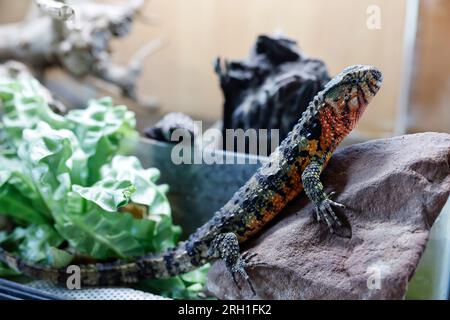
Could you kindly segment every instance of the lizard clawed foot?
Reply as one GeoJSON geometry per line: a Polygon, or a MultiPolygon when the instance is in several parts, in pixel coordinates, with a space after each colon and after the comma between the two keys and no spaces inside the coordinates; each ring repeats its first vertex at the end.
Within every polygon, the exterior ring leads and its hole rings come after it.
{"type": "Polygon", "coordinates": [[[239,289],[242,289],[239,285],[237,280],[236,275],[238,275],[244,279],[248,283],[251,290],[254,295],[256,295],[254,288],[246,271],[245,272],[245,268],[254,265],[249,261],[256,255],[252,253],[246,253],[241,257],[239,252],[240,252],[238,239],[234,233],[225,233],[217,236],[213,241],[211,249],[211,253],[223,259],[227,268],[231,274],[234,282],[239,289]]]}
{"type": "Polygon", "coordinates": [[[321,201],[315,206],[316,218],[318,222],[323,218],[327,224],[328,228],[329,228],[331,233],[335,232],[333,227],[335,223],[339,226],[343,226],[339,219],[333,211],[332,206],[341,208],[345,208],[344,205],[334,201],[330,199],[336,192],[331,192],[326,198],[321,201]]]}
{"type": "Polygon", "coordinates": [[[253,259],[256,255],[257,257],[257,253],[252,252],[248,251],[247,251],[243,253],[242,252],[241,258],[246,264],[252,260],[250,259],[253,259]]]}
{"type": "Polygon", "coordinates": [[[244,263],[246,268],[248,267],[252,268],[252,267],[268,265],[268,264],[264,262],[259,260],[255,260],[254,258],[258,256],[258,254],[254,252],[246,251],[241,255],[241,259],[242,259],[244,263]]]}
{"type": "Polygon", "coordinates": [[[241,290],[241,288],[238,283],[236,278],[236,274],[239,274],[248,284],[254,296],[256,293],[253,286],[251,281],[246,271],[245,270],[246,265],[244,261],[243,260],[239,258],[238,262],[229,269],[232,275],[234,283],[239,288],[237,289],[241,290]]]}
{"type": "Polygon", "coordinates": [[[236,264],[230,270],[234,281],[239,290],[242,290],[238,283],[234,274],[238,273],[245,280],[246,280],[253,294],[256,295],[254,288],[250,279],[245,270],[247,268],[252,268],[257,266],[268,265],[268,264],[259,260],[253,259],[259,255],[255,252],[245,251],[241,256],[236,264]]]}

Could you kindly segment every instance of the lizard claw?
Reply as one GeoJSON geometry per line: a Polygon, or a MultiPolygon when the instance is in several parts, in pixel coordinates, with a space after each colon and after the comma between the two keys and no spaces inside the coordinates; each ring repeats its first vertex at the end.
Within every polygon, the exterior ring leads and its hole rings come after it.
{"type": "Polygon", "coordinates": [[[219,234],[213,241],[212,245],[210,249],[216,251],[218,256],[219,256],[223,259],[225,263],[227,268],[231,274],[234,282],[239,290],[241,290],[236,275],[238,275],[247,282],[253,294],[256,295],[256,293],[248,275],[245,269],[246,267],[253,266],[253,263],[249,261],[257,255],[255,253],[247,252],[241,256],[239,253],[239,245],[237,237],[234,233],[219,234]]]}
{"type": "Polygon", "coordinates": [[[250,278],[245,270],[246,268],[250,268],[263,265],[267,265],[267,263],[261,261],[257,261],[253,260],[257,255],[257,253],[246,251],[241,256],[236,264],[230,270],[234,281],[238,289],[241,290],[241,289],[236,278],[236,274],[239,274],[248,284],[254,296],[256,292],[250,279],[250,278]]]}
{"type": "Polygon", "coordinates": [[[246,265],[244,261],[241,259],[239,259],[239,262],[231,268],[230,272],[231,272],[233,279],[234,282],[238,289],[241,290],[241,287],[240,287],[236,278],[236,274],[239,274],[248,284],[254,296],[255,295],[256,295],[253,285],[250,279],[250,278],[245,270],[246,265]]]}
{"type": "Polygon", "coordinates": [[[246,268],[250,268],[258,266],[268,265],[268,264],[262,261],[258,260],[254,260],[254,258],[258,256],[258,254],[254,252],[246,251],[241,256],[242,261],[243,261],[245,269],[246,268]]]}
{"type": "Polygon", "coordinates": [[[327,198],[328,198],[329,202],[333,205],[343,209],[347,208],[342,204],[331,200],[331,199],[336,193],[337,192],[333,191],[331,192],[330,192],[327,198]]]}
{"type": "Polygon", "coordinates": [[[334,229],[333,227],[335,223],[339,226],[343,226],[341,222],[338,218],[333,210],[332,206],[341,208],[345,208],[344,205],[334,201],[329,198],[335,194],[333,191],[332,193],[316,205],[315,210],[316,214],[316,218],[319,223],[323,217],[331,233],[334,233],[334,229]]]}
{"type": "Polygon", "coordinates": [[[243,253],[242,252],[241,258],[245,264],[245,265],[249,265],[248,264],[255,256],[257,256],[257,253],[252,252],[248,251],[247,251],[243,253]]]}

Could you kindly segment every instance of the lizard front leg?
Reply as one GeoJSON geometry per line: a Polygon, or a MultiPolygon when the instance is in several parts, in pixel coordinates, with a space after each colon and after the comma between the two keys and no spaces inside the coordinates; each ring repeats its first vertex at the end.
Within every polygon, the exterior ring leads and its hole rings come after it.
{"type": "Polygon", "coordinates": [[[317,221],[320,221],[322,217],[326,222],[332,233],[333,231],[333,224],[337,223],[340,227],[341,223],[334,212],[332,206],[343,208],[345,208],[345,206],[339,203],[333,201],[329,198],[333,193],[327,195],[324,191],[324,187],[320,180],[320,174],[323,168],[324,161],[317,159],[313,159],[309,165],[305,169],[302,174],[302,181],[305,192],[310,200],[314,203],[315,207],[317,221]]]}
{"type": "Polygon", "coordinates": [[[213,240],[211,244],[210,253],[213,256],[223,259],[229,272],[231,273],[233,280],[238,288],[241,289],[237,281],[236,276],[237,274],[241,276],[249,285],[254,295],[255,291],[248,275],[245,270],[247,263],[240,254],[239,242],[235,234],[230,232],[231,233],[226,233],[217,235],[213,240]]]}

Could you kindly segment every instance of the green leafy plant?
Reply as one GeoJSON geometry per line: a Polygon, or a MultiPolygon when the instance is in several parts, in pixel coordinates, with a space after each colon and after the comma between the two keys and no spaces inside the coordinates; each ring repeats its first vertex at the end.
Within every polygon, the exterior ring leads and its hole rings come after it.
{"type": "MultiPolygon", "coordinates": [[[[121,155],[125,142],[137,136],[134,114],[124,106],[114,106],[109,98],[90,101],[86,109],[74,110],[63,116],[55,114],[46,103],[41,86],[34,78],[24,78],[17,81],[4,77],[0,81],[0,102],[3,112],[0,130],[0,214],[8,217],[15,227],[12,232],[0,231],[0,244],[27,260],[57,267],[66,266],[79,255],[88,256],[96,260],[116,258],[127,259],[150,252],[159,252],[175,245],[181,232],[180,228],[172,224],[171,209],[166,195],[168,186],[156,184],[160,174],[156,168],[144,169],[136,157],[121,155]],[[140,210],[140,216],[135,216],[125,209],[129,206],[137,206],[140,210]]],[[[183,298],[194,298],[201,290],[205,276],[205,267],[192,273],[170,279],[149,281],[142,286],[170,297],[183,298]]],[[[15,275],[13,271],[0,264],[0,276],[15,275]]]]}

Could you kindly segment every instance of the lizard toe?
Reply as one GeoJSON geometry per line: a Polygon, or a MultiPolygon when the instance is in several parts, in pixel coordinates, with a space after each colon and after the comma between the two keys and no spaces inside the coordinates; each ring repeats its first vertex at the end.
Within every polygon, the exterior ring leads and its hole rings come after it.
{"type": "Polygon", "coordinates": [[[335,232],[334,231],[334,225],[341,226],[343,225],[335,213],[332,207],[333,206],[341,208],[345,208],[345,206],[339,203],[333,201],[327,198],[323,200],[316,207],[315,209],[317,221],[321,221],[323,219],[326,223],[331,233],[335,232]]]}
{"type": "Polygon", "coordinates": [[[250,279],[250,278],[245,270],[246,265],[245,265],[244,261],[240,259],[239,262],[230,269],[233,279],[238,289],[241,290],[241,287],[240,287],[236,278],[236,274],[239,274],[241,278],[245,280],[248,284],[254,296],[255,295],[256,295],[253,285],[250,279]]]}
{"type": "Polygon", "coordinates": [[[258,257],[258,254],[253,252],[253,253],[246,251],[246,252],[242,254],[241,258],[244,264],[244,267],[247,268],[252,268],[260,266],[264,266],[268,265],[268,264],[260,260],[254,258],[258,257]]]}

